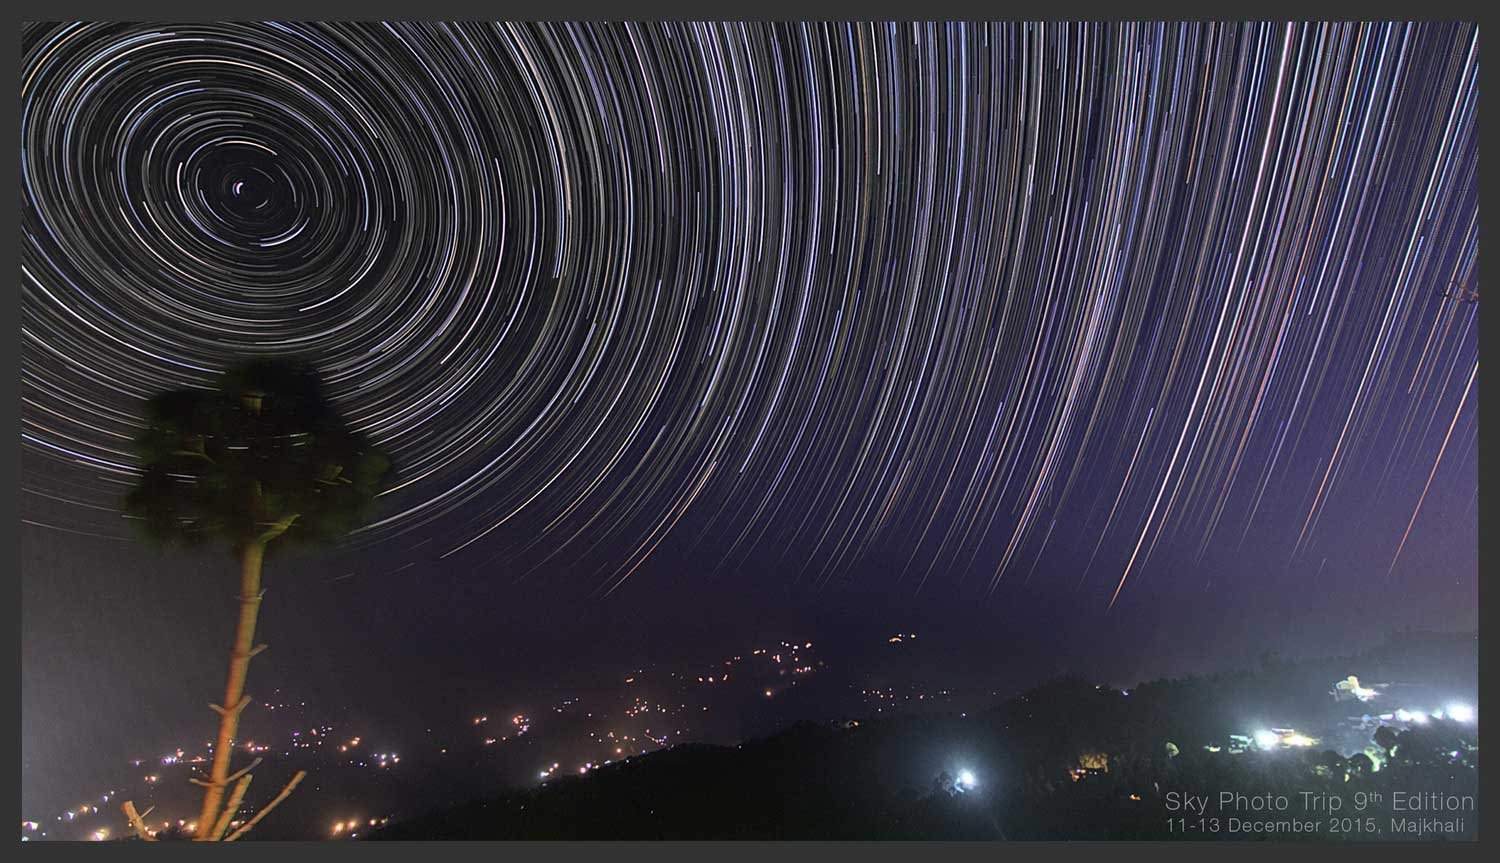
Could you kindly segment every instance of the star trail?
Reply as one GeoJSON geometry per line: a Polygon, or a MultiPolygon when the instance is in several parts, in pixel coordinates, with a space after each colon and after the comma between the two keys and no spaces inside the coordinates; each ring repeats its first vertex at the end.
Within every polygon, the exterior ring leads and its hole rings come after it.
{"type": "Polygon", "coordinates": [[[1379,552],[1367,581],[1422,579],[1412,548],[1446,540],[1443,524],[1476,517],[1478,420],[1478,28],[1470,25],[460,24],[265,24],[35,24],[24,30],[21,84],[23,520],[36,535],[131,538],[117,503],[138,470],[129,449],[145,398],[162,388],[207,384],[232,356],[298,354],[316,361],[352,422],[391,452],[400,470],[376,521],[347,541],[363,579],[436,568],[580,586],[595,597],[649,588],[663,566],[703,584],[725,576],[818,590],[990,596],[1014,584],[1053,584],[1105,609],[1156,577],[1197,590],[1204,578],[1173,561],[1242,554],[1262,568],[1315,573],[1351,545],[1379,552]]]}

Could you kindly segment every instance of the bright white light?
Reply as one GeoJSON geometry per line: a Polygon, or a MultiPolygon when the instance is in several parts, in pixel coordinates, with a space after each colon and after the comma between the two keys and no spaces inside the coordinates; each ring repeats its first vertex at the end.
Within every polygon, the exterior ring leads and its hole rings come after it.
{"type": "Polygon", "coordinates": [[[1403,708],[1396,711],[1395,716],[1400,722],[1412,722],[1415,715],[1403,708]]]}
{"type": "Polygon", "coordinates": [[[1451,704],[1446,709],[1447,715],[1454,721],[1465,723],[1472,721],[1474,717],[1474,711],[1470,706],[1463,704],[1451,704]]]}
{"type": "Polygon", "coordinates": [[[958,783],[959,787],[964,789],[973,788],[976,784],[976,779],[974,774],[968,770],[962,770],[958,777],[958,783]]]}
{"type": "Polygon", "coordinates": [[[1281,741],[1280,736],[1271,731],[1261,730],[1254,733],[1254,738],[1257,746],[1263,749],[1269,749],[1278,746],[1281,741]]]}

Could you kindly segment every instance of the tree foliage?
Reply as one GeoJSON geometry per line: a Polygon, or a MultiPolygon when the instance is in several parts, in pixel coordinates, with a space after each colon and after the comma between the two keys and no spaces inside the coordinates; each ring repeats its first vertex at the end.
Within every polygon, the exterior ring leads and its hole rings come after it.
{"type": "Polygon", "coordinates": [[[126,501],[126,513],[141,520],[150,537],[169,543],[192,544],[210,540],[228,541],[237,551],[279,525],[283,528],[277,545],[325,541],[343,535],[360,524],[391,467],[389,458],[349,425],[325,394],[321,381],[310,365],[297,361],[258,358],[226,369],[213,390],[182,389],[165,392],[147,402],[147,426],[135,443],[144,463],[144,474],[126,501]]]}

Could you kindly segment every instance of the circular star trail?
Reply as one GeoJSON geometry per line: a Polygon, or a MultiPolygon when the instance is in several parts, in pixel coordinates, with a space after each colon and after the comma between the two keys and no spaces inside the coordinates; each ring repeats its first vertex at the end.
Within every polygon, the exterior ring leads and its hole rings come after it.
{"type": "Polygon", "coordinates": [[[1194,573],[1166,562],[1242,553],[1314,573],[1352,544],[1370,548],[1396,578],[1415,545],[1444,538],[1443,523],[1473,517],[1477,440],[1478,28],[1456,25],[528,25],[470,24],[53,24],[25,29],[21,95],[23,508],[29,530],[130,537],[114,508],[136,469],[128,449],[144,398],[161,388],[205,384],[232,356],[298,354],[315,360],[353,421],[392,452],[401,472],[378,521],[349,540],[378,571],[441,567],[585,584],[597,596],[650,581],[666,559],[691,580],[731,576],[821,588],[995,593],[1010,584],[1057,583],[1102,606],[1157,575],[1193,585],[1194,573]]]}

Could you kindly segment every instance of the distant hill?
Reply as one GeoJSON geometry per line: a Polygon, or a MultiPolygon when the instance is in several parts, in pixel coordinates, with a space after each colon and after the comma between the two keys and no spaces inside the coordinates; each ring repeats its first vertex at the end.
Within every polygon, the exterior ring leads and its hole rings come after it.
{"type": "MultiPolygon", "coordinates": [[[[389,825],[372,839],[542,840],[701,839],[1044,839],[1181,838],[1168,805],[1172,791],[1278,793],[1295,799],[1304,790],[1345,796],[1355,791],[1430,790],[1477,795],[1477,725],[1443,720],[1384,732],[1362,727],[1352,751],[1331,751],[1327,745],[1231,753],[1223,744],[1232,735],[1280,725],[1334,730],[1352,708],[1334,701],[1330,685],[1352,673],[1373,684],[1407,685],[1471,699],[1477,690],[1477,637],[1406,632],[1362,656],[1286,662],[1268,654],[1258,669],[1115,689],[1074,678],[1055,680],[981,713],[910,716],[830,724],[799,723],[769,737],[734,746],[682,745],[597,768],[591,772],[389,825]]],[[[1323,818],[1317,837],[1367,839],[1323,818]]],[[[1477,814],[1465,828],[1477,834],[1477,814]]]]}

